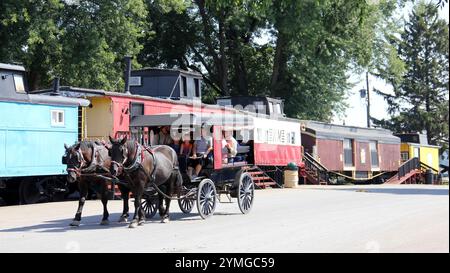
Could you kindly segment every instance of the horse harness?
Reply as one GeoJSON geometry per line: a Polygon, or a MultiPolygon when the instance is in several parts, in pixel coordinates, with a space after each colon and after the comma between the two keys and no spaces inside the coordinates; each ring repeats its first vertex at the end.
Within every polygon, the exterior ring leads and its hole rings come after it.
{"type": "Polygon", "coordinates": [[[112,161],[112,164],[116,164],[120,167],[121,165],[123,169],[123,172],[128,176],[129,180],[130,178],[129,174],[141,168],[149,179],[151,183],[155,184],[156,176],[157,159],[153,151],[150,147],[147,147],[143,146],[136,142],[136,150],[134,158],[135,158],[133,163],[129,166],[124,166],[124,165],[128,159],[127,157],[124,161],[124,163],[120,164],[118,162],[112,161]],[[153,168],[151,173],[149,175],[147,172],[143,167],[142,164],[145,158],[145,152],[147,152],[152,156],[153,160],[153,168]]]}
{"type": "Polygon", "coordinates": [[[96,160],[97,156],[101,157],[101,156],[95,145],[92,145],[92,158],[88,165],[88,163],[84,157],[83,154],[80,149],[76,149],[76,153],[80,160],[80,165],[79,167],[67,168],[67,172],[71,171],[75,172],[78,176],[81,176],[85,174],[91,174],[95,172],[98,168],[100,168],[104,170],[104,167],[100,164],[96,164],[96,160]]]}

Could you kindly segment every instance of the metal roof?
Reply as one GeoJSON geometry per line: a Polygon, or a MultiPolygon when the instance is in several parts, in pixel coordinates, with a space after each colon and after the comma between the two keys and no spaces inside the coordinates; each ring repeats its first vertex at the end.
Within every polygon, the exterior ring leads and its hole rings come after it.
{"type": "Polygon", "coordinates": [[[400,138],[393,135],[393,133],[389,130],[377,128],[366,128],[362,127],[350,126],[338,125],[315,121],[307,120],[302,120],[301,123],[305,125],[306,129],[305,134],[313,134],[316,138],[331,139],[340,139],[347,138],[361,140],[372,140],[387,143],[392,143],[396,144],[400,143],[400,138]]]}
{"type": "Polygon", "coordinates": [[[172,72],[185,74],[190,75],[196,77],[202,77],[202,74],[199,73],[195,71],[190,71],[179,69],[158,68],[153,67],[146,67],[138,69],[133,69],[131,72],[131,73],[136,72],[148,71],[161,72],[172,72]]]}
{"type": "Polygon", "coordinates": [[[0,69],[8,70],[21,71],[25,71],[25,68],[24,67],[20,65],[12,64],[0,63],[0,69]]]}
{"type": "Polygon", "coordinates": [[[235,128],[239,127],[240,128],[244,127],[248,128],[253,126],[253,118],[247,115],[235,114],[225,114],[227,115],[214,114],[180,113],[169,113],[165,114],[143,115],[133,117],[130,123],[130,127],[139,127],[162,126],[170,125],[171,126],[184,126],[188,125],[199,126],[207,126],[216,125],[227,126],[235,128]]]}
{"type": "Polygon", "coordinates": [[[86,107],[90,105],[90,101],[85,99],[77,98],[72,98],[61,96],[39,95],[31,94],[28,96],[31,103],[46,104],[70,105],[75,105],[79,106],[86,107]]]}

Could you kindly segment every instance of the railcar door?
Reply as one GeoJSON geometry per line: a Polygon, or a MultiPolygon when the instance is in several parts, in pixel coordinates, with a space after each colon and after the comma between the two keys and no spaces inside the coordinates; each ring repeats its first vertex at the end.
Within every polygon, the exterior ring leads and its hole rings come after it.
{"type": "MultiPolygon", "coordinates": [[[[130,116],[129,114],[130,121],[136,116],[144,115],[144,104],[142,103],[130,102],[130,108],[129,106],[130,112],[130,116]]],[[[132,127],[131,129],[130,127],[130,132],[131,138],[137,140],[139,143],[144,144],[144,127],[132,127]]]]}

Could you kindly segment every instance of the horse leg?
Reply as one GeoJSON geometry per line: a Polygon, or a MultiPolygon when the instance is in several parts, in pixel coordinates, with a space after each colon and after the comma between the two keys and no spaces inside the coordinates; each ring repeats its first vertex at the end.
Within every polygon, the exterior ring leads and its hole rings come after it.
{"type": "Polygon", "coordinates": [[[158,193],[158,208],[159,214],[162,220],[165,211],[164,204],[164,196],[162,194],[158,193]]]}
{"type": "Polygon", "coordinates": [[[79,226],[80,224],[82,211],[88,194],[88,183],[80,178],[79,184],[80,196],[78,207],[77,211],[73,220],[70,226],[79,226]]]}
{"type": "Polygon", "coordinates": [[[129,212],[129,194],[130,190],[125,186],[123,185],[119,185],[119,190],[120,188],[121,195],[123,202],[123,211],[121,216],[120,217],[118,222],[121,223],[128,222],[129,212]]]}
{"type": "Polygon", "coordinates": [[[135,198],[134,202],[135,210],[133,218],[129,226],[129,228],[133,228],[137,227],[139,223],[140,217],[139,217],[142,212],[141,207],[141,201],[143,190],[143,189],[144,188],[140,187],[132,192],[135,198]]]}
{"type": "MultiPolygon", "coordinates": [[[[174,188],[175,181],[177,181],[177,176],[171,175],[171,176],[167,182],[168,182],[165,193],[168,196],[172,196],[172,191],[174,188]]],[[[171,198],[164,197],[166,207],[162,218],[162,222],[165,223],[169,222],[169,211],[171,200],[171,198]]]]}
{"type": "Polygon", "coordinates": [[[102,220],[100,224],[103,225],[109,225],[109,219],[108,221],[109,215],[109,213],[107,209],[108,197],[108,191],[106,183],[104,183],[103,186],[102,190],[101,199],[103,206],[103,216],[102,220]]]}

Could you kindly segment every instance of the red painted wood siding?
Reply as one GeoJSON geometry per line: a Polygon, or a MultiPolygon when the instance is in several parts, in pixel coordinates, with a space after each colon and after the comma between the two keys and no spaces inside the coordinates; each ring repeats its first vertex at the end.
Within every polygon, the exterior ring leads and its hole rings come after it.
{"type": "Polygon", "coordinates": [[[387,144],[379,143],[378,146],[379,150],[380,170],[383,171],[397,171],[400,163],[400,144],[387,144]]]}
{"type": "Polygon", "coordinates": [[[325,166],[328,170],[333,171],[343,171],[343,142],[340,140],[335,140],[317,139],[317,153],[319,157],[320,163],[325,166]]]}

